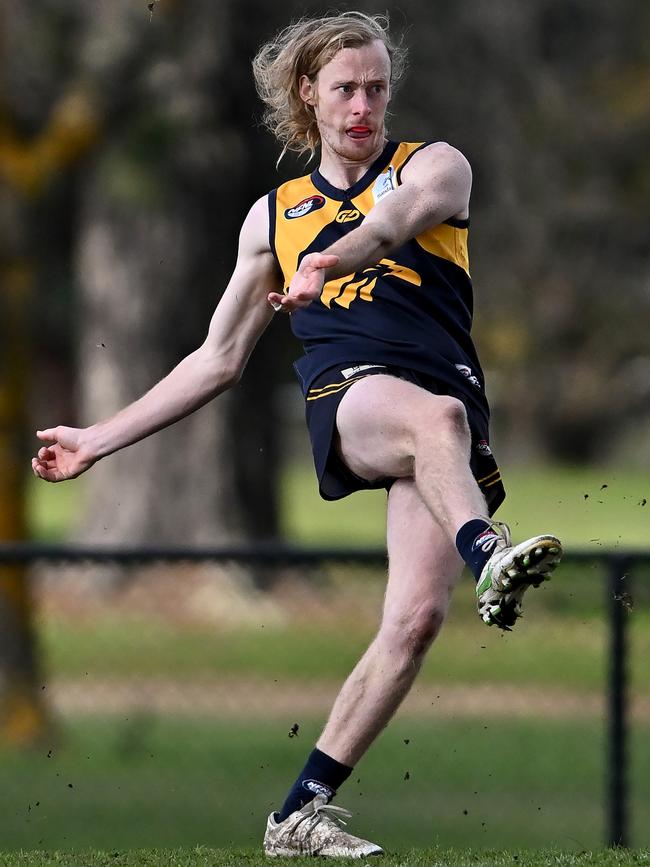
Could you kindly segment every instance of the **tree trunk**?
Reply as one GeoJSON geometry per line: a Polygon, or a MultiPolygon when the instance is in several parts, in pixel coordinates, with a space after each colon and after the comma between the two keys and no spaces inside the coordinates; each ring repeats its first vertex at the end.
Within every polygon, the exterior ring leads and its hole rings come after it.
{"type": "MultiPolygon", "coordinates": [[[[108,202],[97,181],[87,190],[80,239],[79,270],[82,292],[79,358],[82,418],[87,423],[107,417],[142,394],[171,369],[202,335],[202,330],[189,328],[202,305],[192,273],[195,238],[205,232],[200,215],[189,201],[177,201],[166,210],[133,213],[108,202]]],[[[81,535],[87,541],[101,543],[216,543],[242,536],[242,521],[233,465],[234,433],[231,422],[232,397],[226,394],[185,420],[135,446],[109,457],[92,469],[86,484],[87,501],[81,535]]]]}
{"type": "MultiPolygon", "coordinates": [[[[77,260],[81,298],[79,327],[80,407],[84,425],[105,418],[144,393],[204,339],[213,310],[234,266],[241,220],[253,201],[245,196],[256,158],[244,135],[234,126],[228,101],[239,90],[230,35],[233,15],[242,15],[235,2],[204,0],[188,5],[158,3],[145,27],[124,28],[124,22],[135,15],[133,4],[120,6],[118,31],[131,48],[109,51],[114,29],[96,29],[88,44],[104,39],[103,51],[87,53],[96,85],[111,91],[111,134],[84,187],[77,260]],[[107,68],[99,69],[96,57],[113,57],[107,68]]],[[[251,380],[236,393],[227,394],[180,423],[98,464],[86,478],[87,503],[79,535],[84,541],[114,543],[143,542],[204,543],[274,535],[277,529],[272,454],[267,425],[251,425],[248,405],[272,385],[251,380]]]]}

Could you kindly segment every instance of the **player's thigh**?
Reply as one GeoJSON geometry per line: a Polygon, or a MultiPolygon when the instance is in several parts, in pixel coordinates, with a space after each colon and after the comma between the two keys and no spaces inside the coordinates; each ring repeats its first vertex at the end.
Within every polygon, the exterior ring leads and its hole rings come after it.
{"type": "Polygon", "coordinates": [[[461,575],[463,564],[453,541],[432,516],[420,496],[413,479],[398,479],[391,487],[388,497],[387,520],[387,539],[389,562],[389,573],[381,628],[416,643],[428,644],[438,631],[447,612],[453,590],[461,575]]]}
{"type": "Polygon", "coordinates": [[[442,425],[453,421],[454,414],[464,414],[463,404],[451,397],[433,394],[418,385],[388,374],[376,374],[364,378],[350,387],[340,402],[336,417],[338,454],[353,473],[369,481],[384,477],[406,478],[413,476],[416,444],[421,435],[434,437],[442,425]]]}

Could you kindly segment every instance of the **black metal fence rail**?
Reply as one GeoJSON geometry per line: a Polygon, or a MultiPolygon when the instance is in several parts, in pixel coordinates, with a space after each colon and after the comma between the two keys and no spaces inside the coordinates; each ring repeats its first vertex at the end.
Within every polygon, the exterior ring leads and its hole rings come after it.
{"type": "MultiPolygon", "coordinates": [[[[628,720],[627,660],[628,654],[627,627],[630,593],[636,567],[650,565],[650,550],[587,551],[574,550],[564,553],[563,564],[596,565],[603,568],[607,577],[605,607],[608,617],[610,636],[608,683],[608,761],[607,765],[606,844],[610,846],[629,846],[628,720]]],[[[213,562],[276,566],[312,566],[325,562],[377,566],[385,565],[388,557],[384,548],[306,548],[277,543],[262,543],[243,546],[197,547],[159,546],[117,547],[20,543],[2,543],[0,547],[0,566],[46,562],[139,564],[157,562],[175,563],[188,562],[213,562]]]]}

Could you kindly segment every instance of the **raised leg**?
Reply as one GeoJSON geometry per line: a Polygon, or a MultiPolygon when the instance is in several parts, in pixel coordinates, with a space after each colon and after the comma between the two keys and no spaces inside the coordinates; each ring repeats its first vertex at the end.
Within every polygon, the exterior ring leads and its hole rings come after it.
{"type": "Polygon", "coordinates": [[[433,516],[454,541],[459,528],[474,518],[487,518],[487,505],[469,467],[471,437],[463,404],[452,397],[431,394],[418,386],[390,375],[372,375],[364,378],[350,387],[340,404],[337,412],[338,446],[342,459],[355,474],[372,481],[385,476],[414,479],[418,491],[433,516]]]}

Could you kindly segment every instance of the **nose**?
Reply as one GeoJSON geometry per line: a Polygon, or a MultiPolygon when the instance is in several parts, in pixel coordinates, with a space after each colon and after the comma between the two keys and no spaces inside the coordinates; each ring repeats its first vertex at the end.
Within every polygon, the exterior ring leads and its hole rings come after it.
{"type": "Polygon", "coordinates": [[[370,112],[370,108],[367,95],[365,89],[359,87],[354,94],[352,107],[354,116],[366,117],[370,112]]]}

